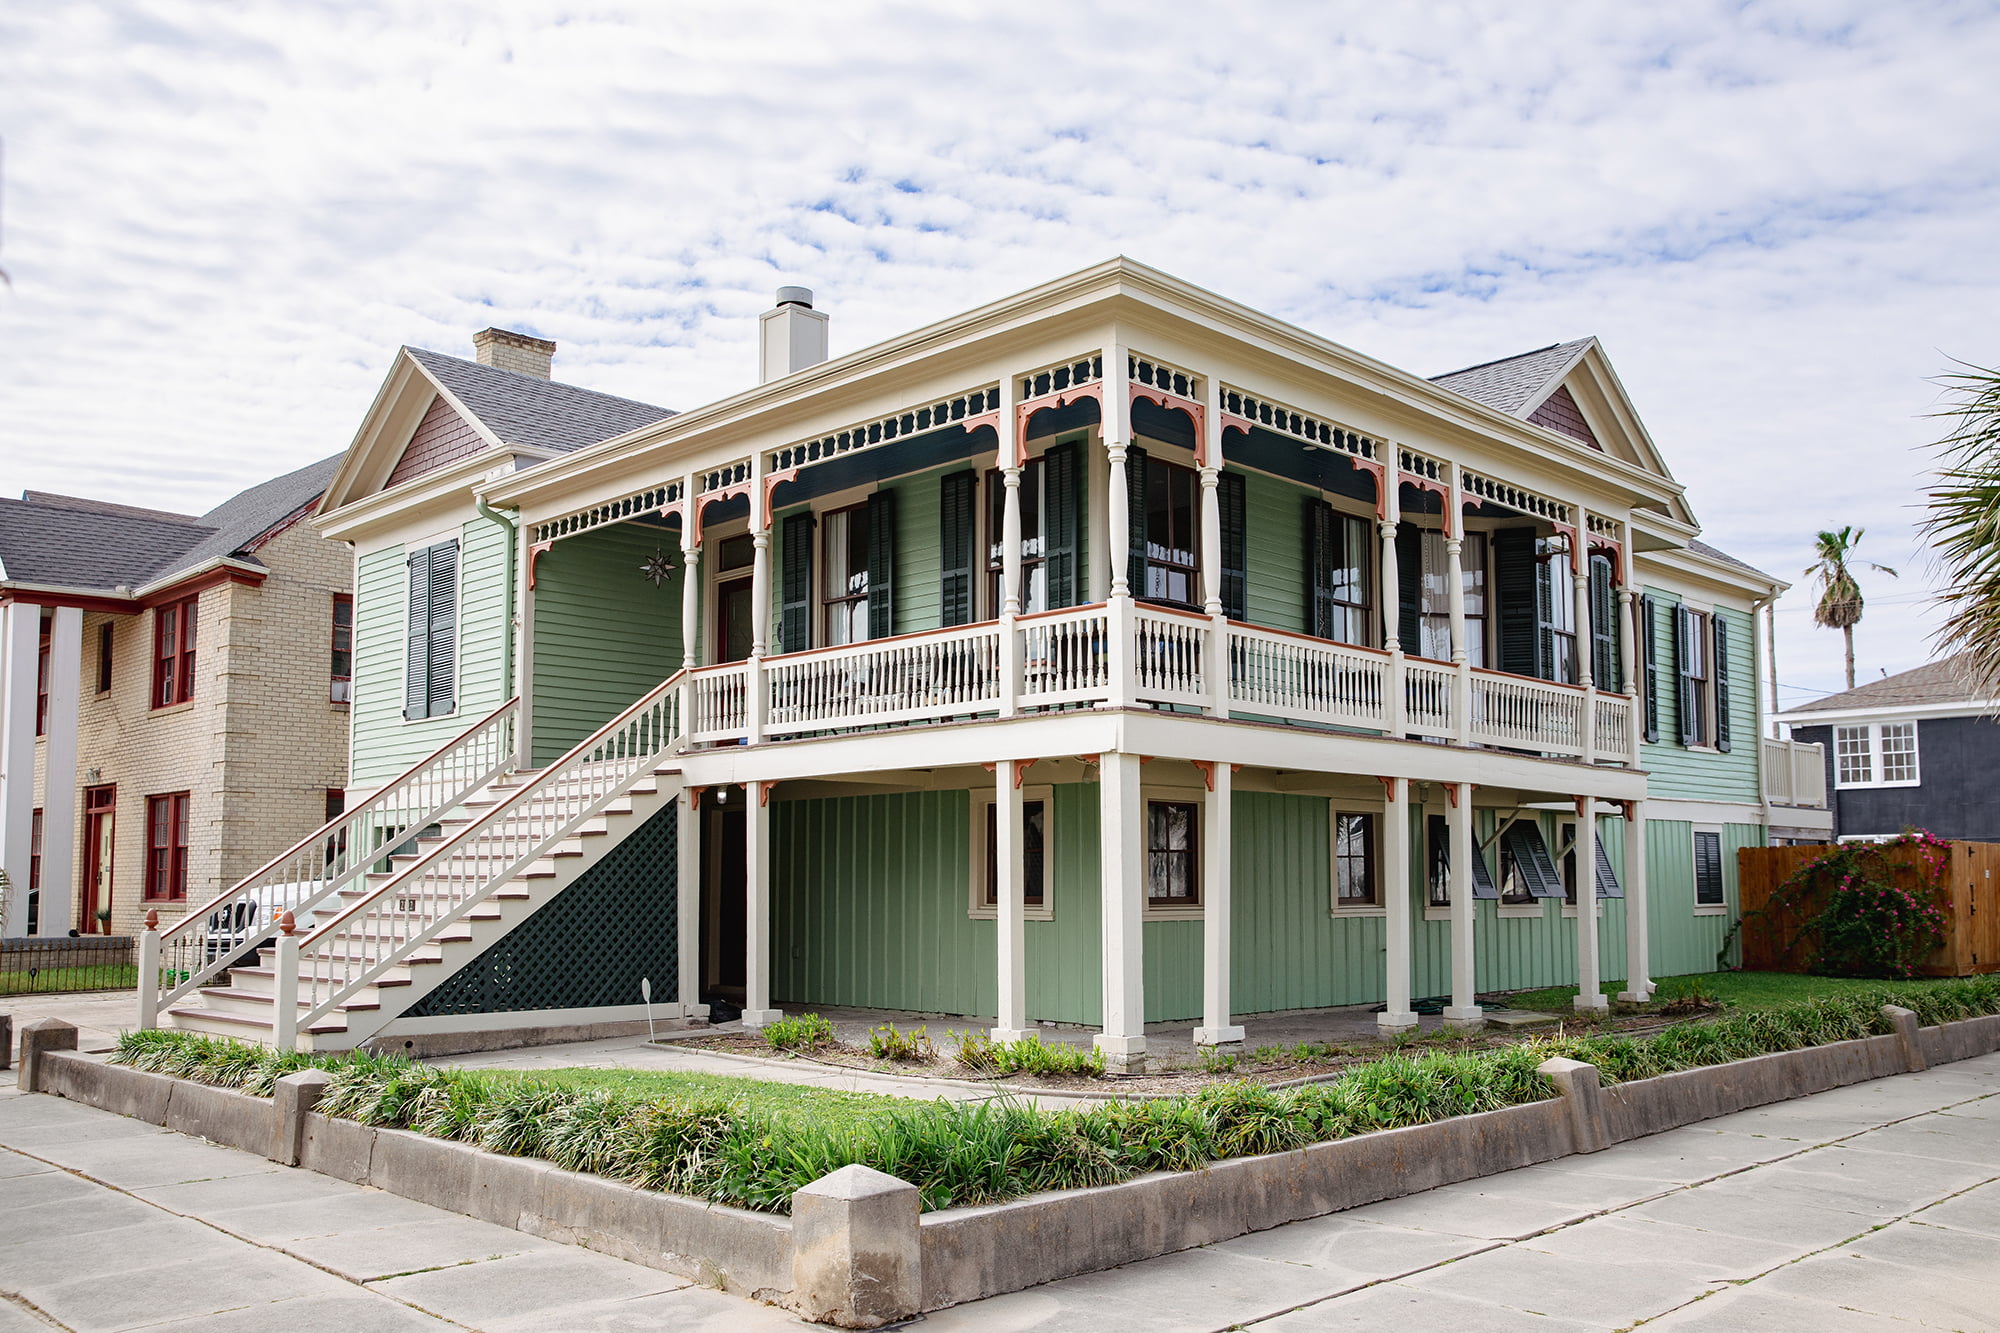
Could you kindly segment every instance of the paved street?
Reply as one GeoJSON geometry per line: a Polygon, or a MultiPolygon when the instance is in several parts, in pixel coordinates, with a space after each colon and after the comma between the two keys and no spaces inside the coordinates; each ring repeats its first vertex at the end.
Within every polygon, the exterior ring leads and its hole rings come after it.
{"type": "MultiPolygon", "coordinates": [[[[2000,1329],[2000,1055],[1724,1118],[1584,1156],[1414,1196],[935,1314],[923,1326],[931,1330],[1264,1329],[1443,1327],[1459,1330],[1667,1328],[1857,1330],[2000,1329]]],[[[0,1078],[0,1333],[57,1326],[75,1329],[336,1329],[343,1333],[424,1328],[586,1330],[798,1328],[790,1316],[640,1267],[268,1162],[54,1098],[21,1096],[0,1078]]]]}

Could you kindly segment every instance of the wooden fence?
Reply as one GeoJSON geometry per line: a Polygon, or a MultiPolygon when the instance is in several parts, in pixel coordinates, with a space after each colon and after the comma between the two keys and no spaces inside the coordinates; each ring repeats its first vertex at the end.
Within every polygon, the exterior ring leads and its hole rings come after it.
{"type": "MultiPolygon", "coordinates": [[[[1804,973],[1813,961],[1796,941],[1802,918],[1815,914],[1821,904],[1815,895],[1792,908],[1772,908],[1771,900],[1781,885],[1800,867],[1838,849],[1829,845],[1742,848],[1738,853],[1740,906],[1742,911],[1742,965],[1745,970],[1804,973]]],[[[1947,919],[1944,944],[1918,969],[1925,976],[1963,976],[2000,971],[2000,844],[1959,842],[1949,846],[1947,919]]],[[[1916,847],[1900,847],[1885,852],[1899,887],[1920,891],[1924,882],[1916,847]]]]}

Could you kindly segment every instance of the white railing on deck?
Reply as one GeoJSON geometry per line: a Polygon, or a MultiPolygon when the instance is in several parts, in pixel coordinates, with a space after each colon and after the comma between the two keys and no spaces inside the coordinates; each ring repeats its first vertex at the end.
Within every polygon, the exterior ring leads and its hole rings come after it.
{"type": "Polygon", "coordinates": [[[884,724],[976,714],[996,708],[1000,695],[1000,631],[995,622],[767,658],[763,669],[768,705],[765,728],[768,735],[827,730],[846,726],[884,724]]]}
{"type": "Polygon", "coordinates": [[[1472,673],[1472,714],[1469,731],[1472,741],[1547,754],[1582,755],[1581,728],[1584,695],[1579,688],[1481,669],[1472,673]]]}
{"type": "Polygon", "coordinates": [[[1022,667],[1021,704],[1038,708],[1106,699],[1110,691],[1109,614],[1103,605],[1027,616],[1017,621],[1022,667]]]}
{"type": "Polygon", "coordinates": [[[688,720],[689,739],[698,742],[739,739],[747,733],[747,664],[735,663],[699,669],[689,674],[690,716],[688,720]]]}
{"type": "Polygon", "coordinates": [[[1767,738],[1761,740],[1764,795],[1769,802],[1800,807],[1823,808],[1826,804],[1825,775],[1823,748],[1820,744],[1767,738]]]}
{"type": "Polygon", "coordinates": [[[1208,705],[1206,655],[1211,623],[1206,617],[1144,605],[1133,614],[1133,657],[1136,698],[1151,702],[1163,702],[1201,707],[1208,705]]]}
{"type": "Polygon", "coordinates": [[[193,909],[143,947],[140,1027],[152,1027],[161,1008],[173,1003],[273,936],[279,915],[288,909],[302,927],[314,909],[379,863],[395,845],[432,824],[511,767],[515,757],[519,700],[514,698],[373,793],[218,896],[193,909]]]}
{"type": "Polygon", "coordinates": [[[1632,700],[1623,694],[1599,694],[1596,699],[1595,758],[1612,760],[1620,764],[1629,763],[1631,756],[1632,734],[1632,700]]]}
{"type": "Polygon", "coordinates": [[[1449,738],[1453,736],[1453,699],[1457,678],[1457,669],[1451,665],[1423,659],[1407,658],[1405,662],[1405,700],[1404,733],[1411,735],[1449,738]]]}
{"type": "Polygon", "coordinates": [[[1318,639],[1233,624],[1229,627],[1230,701],[1247,712],[1292,719],[1364,727],[1384,725],[1389,660],[1384,653],[1318,639]]]}
{"type": "Polygon", "coordinates": [[[282,1047],[412,955],[525,868],[548,853],[659,766],[681,739],[680,699],[683,676],[677,673],[441,844],[307,935],[290,958],[281,946],[277,980],[277,1044],[282,1047]],[[287,997],[295,993],[298,1007],[288,1007],[287,997]]]}

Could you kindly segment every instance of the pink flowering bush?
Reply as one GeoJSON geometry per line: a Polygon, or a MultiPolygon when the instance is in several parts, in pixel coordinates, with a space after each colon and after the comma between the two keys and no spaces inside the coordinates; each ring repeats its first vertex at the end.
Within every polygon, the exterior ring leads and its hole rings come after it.
{"type": "Polygon", "coordinates": [[[1942,905],[1947,884],[1950,844],[1922,830],[1911,829],[1894,839],[1878,844],[1851,844],[1801,867],[1780,887],[1771,904],[1797,913],[1802,923],[1793,944],[1804,944],[1813,960],[1810,972],[1833,976],[1909,978],[1945,940],[1946,917],[1942,905]],[[1901,849],[1914,849],[1914,857],[1891,855],[1901,849]]]}

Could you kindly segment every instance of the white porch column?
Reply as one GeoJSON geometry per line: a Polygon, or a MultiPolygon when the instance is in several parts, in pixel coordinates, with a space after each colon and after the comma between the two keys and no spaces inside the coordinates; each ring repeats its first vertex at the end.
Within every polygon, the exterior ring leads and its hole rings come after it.
{"type": "Polygon", "coordinates": [[[699,793],[692,791],[676,793],[677,835],[676,841],[677,945],[677,1001],[683,1017],[706,1017],[707,1006],[701,1002],[700,947],[701,909],[703,894],[701,846],[701,816],[699,793]]]}
{"type": "Polygon", "coordinates": [[[0,868],[7,872],[11,886],[0,914],[0,936],[25,936],[34,800],[35,721],[38,690],[40,606],[15,602],[0,607],[0,868]]]}
{"type": "Polygon", "coordinates": [[[1110,578],[1107,593],[1108,598],[1137,597],[1145,591],[1129,586],[1128,554],[1130,550],[1128,485],[1125,468],[1129,435],[1129,393],[1125,347],[1114,342],[1102,349],[1103,366],[1100,434],[1109,465],[1105,531],[1110,578]]]}
{"type": "Polygon", "coordinates": [[[1192,1040],[1198,1045],[1213,1046],[1243,1042],[1246,1030],[1231,1022],[1232,872],[1232,765],[1218,760],[1212,766],[1211,785],[1203,808],[1201,885],[1203,908],[1204,990],[1203,1024],[1195,1029],[1192,1040]]]}
{"type": "Polygon", "coordinates": [[[1647,861],[1647,824],[1643,800],[1627,802],[1623,861],[1626,923],[1627,989],[1619,993],[1618,999],[1639,1003],[1649,1001],[1655,988],[1650,972],[1647,861]]]}
{"type": "MultiPolygon", "coordinates": [[[[514,605],[510,610],[513,620],[513,693],[519,700],[515,721],[514,762],[517,769],[527,769],[533,765],[533,744],[532,739],[534,692],[533,683],[535,592],[532,582],[536,567],[531,524],[517,511],[518,524],[511,535],[516,547],[516,567],[513,572],[514,605]]],[[[350,734],[350,764],[352,740],[350,734]]]]}
{"type": "Polygon", "coordinates": [[[1576,870],[1576,943],[1579,990],[1573,1005],[1578,1012],[1604,1012],[1610,1008],[1601,984],[1596,876],[1597,797],[1586,795],[1578,799],[1577,843],[1574,849],[1576,870]]]}
{"type": "Polygon", "coordinates": [[[998,880],[996,933],[998,985],[997,1024],[990,1033],[994,1041],[1016,1041],[1028,1035],[1025,1001],[1025,879],[1022,793],[1018,786],[1019,762],[1005,759],[995,764],[995,860],[998,880]]]}
{"type": "Polygon", "coordinates": [[[1620,623],[1623,688],[1631,711],[1628,726],[1630,741],[1627,762],[1634,767],[1641,766],[1645,714],[1638,690],[1637,663],[1639,654],[1638,631],[1638,592],[1635,588],[1635,564],[1632,549],[1634,538],[1629,520],[1623,525],[1620,558],[1620,623]]]}
{"type": "Polygon", "coordinates": [[[690,500],[688,513],[684,520],[682,543],[683,565],[682,632],[683,652],[682,669],[693,669],[699,662],[700,617],[699,584],[700,549],[694,539],[694,501],[690,500]]]}
{"type": "Polygon", "coordinates": [[[1219,487],[1222,466],[1220,408],[1216,379],[1209,375],[1205,386],[1201,441],[1203,460],[1199,473],[1201,492],[1200,535],[1204,612],[1210,621],[1208,649],[1203,665],[1209,699],[1208,713],[1227,717],[1229,700],[1228,629],[1222,596],[1224,568],[1219,487]]]}
{"type": "Polygon", "coordinates": [[[1470,744],[1471,704],[1471,670],[1466,623],[1461,536],[1455,531],[1446,539],[1448,612],[1450,619],[1451,659],[1456,673],[1453,688],[1453,719],[1454,741],[1462,746],[1470,744]]]}
{"type": "Polygon", "coordinates": [[[1473,783],[1458,783],[1448,788],[1451,799],[1448,815],[1450,878],[1450,930],[1452,970],[1451,1003],[1443,1012],[1445,1021],[1455,1026],[1476,1028],[1485,1026],[1484,1012],[1476,1001],[1475,903],[1473,860],[1479,853],[1474,841],[1473,812],[1473,783]]]}
{"type": "Polygon", "coordinates": [[[752,640],[750,656],[745,665],[745,719],[747,744],[762,742],[766,716],[764,676],[764,657],[768,647],[769,621],[769,517],[763,471],[763,456],[761,450],[756,456],[751,484],[749,525],[753,543],[752,592],[752,640]]]}
{"type": "Polygon", "coordinates": [[[1383,630],[1383,645],[1390,659],[1387,687],[1386,730],[1390,736],[1402,736],[1407,702],[1405,683],[1405,646],[1400,641],[1401,582],[1396,541],[1400,518],[1400,468],[1395,447],[1389,444],[1382,485],[1384,493],[1383,518],[1379,525],[1381,556],[1379,563],[1379,598],[1383,630]]]}
{"type": "Polygon", "coordinates": [[[1101,907],[1103,1031],[1093,1039],[1111,1069],[1133,1072],[1143,1071],[1145,1061],[1142,918],[1145,882],[1145,808],[1141,792],[1141,760],[1135,753],[1105,753],[1100,760],[1101,907]]]}
{"type": "Polygon", "coordinates": [[[1381,866],[1384,883],[1386,957],[1386,1010],[1376,1016],[1379,1029],[1387,1034],[1416,1028],[1419,1019],[1412,1009],[1412,929],[1410,871],[1409,794],[1406,778],[1387,779],[1388,793],[1381,832],[1381,866]]]}
{"type": "MultiPolygon", "coordinates": [[[[1022,522],[1020,504],[1021,465],[1025,454],[1024,427],[1015,408],[1015,376],[1002,376],[997,464],[1001,472],[1003,485],[1001,606],[997,607],[1000,637],[1000,716],[1017,716],[1023,679],[1022,646],[1015,621],[1021,612],[1022,561],[1022,522]]],[[[984,554],[978,554],[974,564],[975,571],[984,571],[984,554]]],[[[974,605],[977,600],[977,584],[985,575],[975,574],[974,605]]],[[[1000,1023],[1006,1027],[1004,1012],[1000,1023]]]]}
{"type": "Polygon", "coordinates": [[[1596,683],[1594,679],[1594,630],[1590,591],[1590,552],[1587,510],[1578,505],[1576,510],[1575,549],[1571,554],[1571,564],[1576,628],[1577,678],[1584,695],[1579,739],[1584,763],[1593,763],[1596,759],[1596,683]]]}
{"type": "Polygon", "coordinates": [[[70,887],[74,882],[74,859],[78,818],[78,733],[83,611],[72,606],[54,610],[50,650],[49,701],[45,743],[40,928],[42,934],[52,934],[51,925],[64,919],[50,910],[66,911],[70,887]]]}
{"type": "MultiPolygon", "coordinates": [[[[1109,477],[1106,529],[1111,579],[1107,604],[1108,640],[1106,658],[1110,678],[1109,697],[1104,706],[1116,708],[1131,703],[1134,695],[1134,592],[1129,583],[1129,493],[1126,474],[1127,447],[1122,441],[1108,447],[1109,477]]],[[[1113,387],[1106,384],[1107,397],[1113,387]]]]}
{"type": "Polygon", "coordinates": [[[746,953],[745,1002],[741,1023],[747,1028],[764,1028],[785,1016],[771,1007],[770,982],[770,814],[767,802],[773,783],[755,781],[744,784],[747,838],[745,871],[747,902],[745,921],[746,953]]]}

